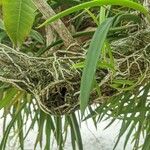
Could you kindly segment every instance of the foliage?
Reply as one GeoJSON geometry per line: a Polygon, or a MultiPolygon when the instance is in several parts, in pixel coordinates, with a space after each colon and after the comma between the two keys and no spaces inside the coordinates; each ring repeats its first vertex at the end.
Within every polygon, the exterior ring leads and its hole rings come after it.
{"type": "Polygon", "coordinates": [[[33,24],[34,19],[35,15],[35,9],[34,5],[33,5],[31,0],[15,0],[10,2],[9,0],[3,0],[3,17],[6,30],[9,36],[13,42],[15,46],[20,47],[21,45],[24,41],[26,37],[29,33],[33,24]]]}
{"type": "Polygon", "coordinates": [[[114,18],[109,18],[109,19],[105,21],[98,27],[96,32],[92,40],[88,51],[87,56],[85,63],[85,66],[83,72],[81,83],[81,87],[80,92],[81,90],[80,99],[80,107],[82,114],[83,112],[82,116],[83,114],[84,116],[84,112],[88,104],[88,101],[90,96],[90,92],[92,88],[92,84],[93,82],[94,76],[96,69],[97,63],[100,56],[99,56],[103,47],[106,37],[110,27],[112,24],[114,18]],[[102,39],[100,41],[96,40],[98,39],[102,39]]]}
{"type": "Polygon", "coordinates": [[[44,25],[52,22],[59,18],[61,18],[76,11],[86,8],[88,8],[96,6],[111,5],[120,5],[126,7],[132,8],[136,10],[138,10],[143,13],[143,14],[149,18],[149,14],[147,10],[139,4],[137,3],[135,3],[129,0],[116,1],[116,0],[96,0],[92,1],[78,5],[64,11],[51,18],[47,20],[41,25],[38,27],[42,27],[44,25]]]}
{"type": "MultiPolygon", "coordinates": [[[[125,149],[130,137],[133,137],[134,149],[139,149],[141,145],[143,150],[150,150],[149,137],[149,131],[150,127],[149,118],[149,91],[150,87],[149,82],[149,52],[148,38],[144,39],[142,45],[139,38],[143,38],[140,34],[136,34],[141,26],[148,28],[145,22],[137,12],[141,11],[149,21],[149,12],[140,3],[127,0],[118,1],[114,0],[96,0],[92,1],[80,0],[70,0],[65,3],[56,0],[52,1],[48,1],[49,5],[54,9],[59,7],[62,9],[68,9],[59,13],[42,23],[43,19],[38,11],[35,18],[35,7],[32,1],[28,0],[14,0],[11,2],[8,0],[2,0],[3,18],[0,23],[0,40],[2,44],[0,46],[0,55],[5,57],[0,57],[0,87],[0,109],[3,110],[3,137],[0,145],[0,149],[7,149],[7,143],[10,132],[13,131],[19,143],[19,148],[25,149],[24,142],[32,129],[37,125],[38,129],[37,137],[34,146],[36,150],[38,143],[42,149],[51,149],[52,143],[51,139],[54,137],[60,150],[64,148],[65,143],[68,131],[70,128],[71,140],[73,149],[84,149],[81,136],[80,129],[81,118],[85,120],[92,118],[94,124],[96,125],[106,117],[111,120],[106,129],[117,119],[121,120],[122,124],[118,138],[114,147],[115,148],[122,136],[127,132],[126,139],[124,143],[124,149],[125,149]],[[63,69],[59,63],[64,61],[60,60],[58,61],[54,51],[58,49],[64,50],[63,43],[56,34],[56,41],[47,46],[46,42],[44,29],[37,29],[37,26],[42,27],[53,22],[62,17],[66,18],[62,21],[71,20],[66,26],[73,26],[76,30],[72,37],[81,39],[82,43],[80,46],[84,49],[84,53],[87,53],[86,60],[82,57],[76,61],[70,61],[71,67],[64,73],[67,74],[73,68],[83,74],[81,81],[80,91],[75,93],[80,94],[80,109],[70,114],[60,115],[51,115],[42,110],[36,96],[33,93],[38,91],[32,92],[35,88],[30,84],[32,90],[26,88],[24,91],[22,87],[28,83],[29,76],[22,74],[21,79],[25,78],[27,79],[24,84],[15,79],[17,70],[8,71],[9,67],[19,68],[18,62],[26,58],[30,58],[29,62],[22,61],[23,67],[28,64],[32,66],[34,62],[41,59],[41,63],[35,67],[38,67],[46,62],[46,58],[42,58],[44,53],[45,57],[52,56],[58,67],[63,69]],[[83,23],[87,18],[90,20],[88,26],[94,25],[94,31],[82,31],[83,23]],[[99,97],[94,100],[93,96],[91,101],[91,91],[94,91],[99,97]],[[24,131],[29,117],[32,121],[29,128],[24,131]],[[6,56],[10,62],[8,66],[3,67],[6,56]],[[14,53],[4,51],[9,47],[13,47],[14,53]],[[134,77],[130,76],[131,68],[135,68],[134,77]],[[124,72],[119,68],[117,63],[120,63],[122,67],[126,67],[124,72]],[[111,85],[101,89],[102,82],[111,85]],[[139,141],[141,136],[145,137],[142,146],[139,141]],[[95,110],[90,103],[98,103],[95,110]],[[42,137],[46,137],[46,143],[43,145],[42,137]],[[120,47],[120,51],[117,50],[120,43],[126,48],[120,47]],[[131,48],[131,42],[135,43],[135,48],[131,48]],[[88,115],[84,115],[85,107],[88,111],[88,115]],[[134,33],[135,38],[130,36],[130,32],[134,33]],[[99,69],[103,71],[103,74],[98,74],[99,69]],[[9,117],[11,117],[11,121],[6,125],[9,117]],[[25,58],[19,60],[17,56],[25,58]],[[141,67],[143,63],[148,66],[141,67]],[[83,40],[83,36],[88,39],[83,40]],[[114,40],[117,44],[113,45],[114,40]],[[108,75],[110,80],[107,82],[108,75]],[[103,96],[103,93],[109,95],[103,96]],[[125,41],[128,45],[124,45],[125,41]],[[98,99],[104,98],[102,101],[98,99]],[[133,56],[130,60],[130,55],[133,56]],[[137,71],[135,66],[138,66],[137,71]],[[20,52],[17,51],[19,48],[20,52]],[[91,8],[96,6],[96,8],[91,8]],[[112,93],[117,91],[117,93],[112,93]]],[[[34,77],[33,72],[30,72],[31,77],[34,77]]],[[[38,77],[32,80],[36,83],[38,77]]]]}

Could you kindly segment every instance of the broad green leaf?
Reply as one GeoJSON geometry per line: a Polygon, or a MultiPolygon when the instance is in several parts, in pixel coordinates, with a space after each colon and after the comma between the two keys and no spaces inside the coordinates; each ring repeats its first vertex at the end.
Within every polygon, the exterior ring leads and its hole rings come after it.
{"type": "MultiPolygon", "coordinates": [[[[35,30],[32,29],[30,33],[30,36],[34,39],[38,41],[39,43],[44,44],[44,40],[41,34],[35,30]]],[[[2,19],[0,19],[0,29],[6,31],[5,28],[4,23],[2,19]]],[[[1,39],[1,35],[0,37],[1,39]]]]}
{"type": "Polygon", "coordinates": [[[6,31],[13,43],[16,47],[20,47],[23,42],[30,32],[32,27],[35,16],[35,8],[32,2],[32,0],[3,0],[3,13],[4,23],[6,30],[6,31]]]}
{"type": "Polygon", "coordinates": [[[80,108],[83,116],[84,111],[88,104],[90,93],[96,69],[97,63],[99,59],[100,53],[106,38],[108,32],[110,27],[111,27],[112,23],[114,19],[115,18],[109,18],[100,25],[97,29],[93,37],[87,54],[85,62],[85,66],[83,71],[83,75],[82,75],[80,91],[81,91],[80,96],[80,108]]]}

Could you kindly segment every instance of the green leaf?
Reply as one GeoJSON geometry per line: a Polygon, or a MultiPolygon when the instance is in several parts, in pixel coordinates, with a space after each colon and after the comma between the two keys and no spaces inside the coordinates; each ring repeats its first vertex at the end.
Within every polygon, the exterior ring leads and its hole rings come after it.
{"type": "Polygon", "coordinates": [[[79,127],[79,124],[75,115],[75,113],[72,113],[70,116],[72,123],[75,135],[78,147],[80,150],[83,150],[83,147],[81,135],[79,127]]]}
{"type": "Polygon", "coordinates": [[[126,136],[124,144],[124,150],[125,150],[128,142],[133,132],[132,132],[134,129],[136,125],[136,121],[134,124],[133,122],[126,136]]]}
{"type": "Polygon", "coordinates": [[[114,150],[115,150],[116,147],[118,143],[123,135],[127,130],[130,125],[131,122],[129,122],[123,121],[121,127],[121,129],[120,129],[118,137],[116,143],[115,141],[115,145],[113,149],[114,150]]]}
{"type": "Polygon", "coordinates": [[[115,79],[111,82],[118,84],[122,84],[133,85],[135,83],[131,80],[125,80],[119,79],[115,79]]]}
{"type": "Polygon", "coordinates": [[[124,14],[122,14],[119,16],[118,17],[115,21],[114,24],[114,26],[117,26],[122,20],[129,21],[127,22],[131,21],[137,24],[140,24],[141,22],[141,18],[138,16],[134,14],[126,13],[124,14]]]}
{"type": "Polygon", "coordinates": [[[45,132],[46,138],[45,150],[50,150],[51,148],[51,144],[50,146],[51,137],[50,139],[51,135],[51,129],[52,131],[51,127],[51,123],[52,121],[51,116],[47,115],[46,122],[45,132]]]}
{"type": "Polygon", "coordinates": [[[83,9],[97,6],[112,5],[118,5],[134,9],[139,11],[144,14],[147,18],[149,20],[150,20],[150,16],[149,13],[146,8],[139,4],[135,2],[128,0],[92,0],[94,1],[85,2],[76,6],[70,8],[57,14],[52,17],[48,19],[43,23],[39,26],[39,28],[47,24],[50,24],[52,22],[56,21],[56,20],[68,15],[72,13],[83,9]]]}
{"type": "Polygon", "coordinates": [[[30,32],[31,28],[32,27],[35,16],[35,8],[31,0],[12,0],[14,1],[7,0],[3,0],[3,13],[4,23],[6,30],[6,31],[13,43],[16,47],[20,47],[23,42],[30,32]]]}
{"type": "Polygon", "coordinates": [[[24,143],[23,136],[24,138],[23,125],[23,117],[21,113],[20,112],[17,118],[18,134],[20,146],[20,149],[23,150],[24,150],[24,143]]]}
{"type": "Polygon", "coordinates": [[[72,126],[70,125],[71,138],[72,148],[74,150],[76,150],[75,135],[75,134],[72,126]]]}
{"type": "Polygon", "coordinates": [[[80,91],[81,91],[80,96],[80,107],[82,114],[82,116],[84,112],[86,107],[87,107],[89,99],[91,89],[93,80],[94,78],[95,73],[98,60],[99,60],[100,52],[103,47],[103,45],[105,41],[107,34],[113,22],[114,18],[109,18],[101,24],[97,29],[94,35],[92,40],[86,57],[84,70],[83,71],[83,75],[82,75],[80,91]]]}
{"type": "Polygon", "coordinates": [[[42,44],[44,44],[44,40],[41,34],[35,30],[31,30],[30,35],[31,37],[37,41],[42,44]]]}
{"type": "Polygon", "coordinates": [[[55,117],[56,129],[56,137],[57,145],[59,146],[59,150],[63,150],[63,143],[62,130],[62,120],[61,116],[57,116],[55,117]]]}
{"type": "MultiPolygon", "coordinates": [[[[113,65],[108,63],[105,61],[100,62],[100,60],[97,64],[97,67],[104,69],[108,69],[109,67],[110,70],[114,70],[114,69],[113,65]]],[[[79,68],[84,68],[85,64],[84,62],[80,62],[75,64],[74,65],[73,63],[72,68],[81,69],[79,68]]]]}
{"type": "MultiPolygon", "coordinates": [[[[30,132],[34,127],[37,122],[37,121],[39,118],[38,117],[39,113],[35,113],[34,118],[33,118],[31,123],[25,135],[23,140],[25,140],[28,135],[30,132]]],[[[31,111],[30,113],[32,113],[31,111]]],[[[30,108],[30,107],[29,106],[29,108],[30,108]]]]}
{"type": "Polygon", "coordinates": [[[4,23],[2,19],[0,19],[0,28],[1,30],[5,30],[4,23]]]}
{"type": "Polygon", "coordinates": [[[0,35],[0,42],[1,44],[2,40],[5,40],[3,39],[7,37],[7,36],[6,32],[1,32],[0,35]]]}
{"type": "Polygon", "coordinates": [[[77,149],[76,148],[75,141],[77,145],[79,150],[83,150],[83,145],[82,141],[81,134],[78,121],[76,116],[75,113],[73,113],[68,116],[69,125],[71,128],[71,137],[72,139],[71,140],[73,149],[77,149]]]}
{"type": "Polygon", "coordinates": [[[17,89],[12,88],[10,89],[6,92],[4,97],[0,100],[0,110],[4,107],[8,106],[8,105],[14,98],[18,91],[17,89]]]}
{"type": "Polygon", "coordinates": [[[22,104],[19,108],[15,115],[14,115],[12,119],[8,125],[4,134],[2,140],[0,144],[0,149],[2,150],[6,148],[6,143],[10,132],[15,122],[19,116],[24,107],[25,107],[26,103],[25,101],[23,104],[22,102],[22,104]]]}
{"type": "Polygon", "coordinates": [[[150,141],[149,143],[150,135],[148,133],[145,140],[144,139],[144,144],[142,148],[142,150],[149,150],[150,148],[150,141]]]}
{"type": "Polygon", "coordinates": [[[42,142],[43,138],[42,140],[43,135],[44,123],[45,125],[46,118],[46,114],[42,111],[40,111],[40,113],[38,125],[38,130],[39,128],[38,133],[34,147],[35,150],[36,148],[38,143],[39,143],[41,150],[42,148],[42,142]]]}

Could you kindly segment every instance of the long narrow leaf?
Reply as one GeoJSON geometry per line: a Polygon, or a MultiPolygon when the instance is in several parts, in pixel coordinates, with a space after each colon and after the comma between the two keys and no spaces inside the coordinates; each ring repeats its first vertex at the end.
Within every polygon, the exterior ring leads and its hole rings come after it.
{"type": "Polygon", "coordinates": [[[27,102],[24,102],[17,112],[12,119],[7,127],[7,128],[3,136],[3,138],[0,144],[0,150],[1,150],[5,149],[7,140],[12,127],[13,127],[14,124],[17,118],[17,116],[18,118],[23,108],[25,107],[26,103],[27,102]]]}
{"type": "Polygon", "coordinates": [[[79,124],[76,117],[75,113],[72,113],[70,116],[71,121],[73,129],[74,129],[75,138],[76,138],[77,145],[80,150],[83,150],[83,145],[80,131],[79,126],[79,124]]]}
{"type": "Polygon", "coordinates": [[[80,91],[81,89],[80,98],[80,108],[83,116],[86,107],[87,107],[89,99],[91,89],[93,80],[95,74],[97,63],[99,59],[101,50],[105,41],[106,37],[110,27],[111,27],[112,23],[114,19],[115,18],[109,18],[101,24],[97,29],[94,35],[89,48],[85,62],[85,66],[84,68],[82,77],[81,82],[81,86],[80,91]]]}
{"type": "Polygon", "coordinates": [[[47,24],[51,24],[49,23],[53,22],[58,19],[68,15],[74,12],[78,11],[82,9],[88,8],[96,6],[112,5],[118,5],[134,9],[139,11],[145,15],[148,19],[149,20],[150,18],[149,13],[146,9],[146,8],[139,4],[135,2],[128,0],[93,0],[95,1],[86,2],[82,4],[80,4],[76,6],[70,8],[62,12],[61,12],[54,16],[48,19],[42,24],[38,27],[41,27],[47,24]]]}

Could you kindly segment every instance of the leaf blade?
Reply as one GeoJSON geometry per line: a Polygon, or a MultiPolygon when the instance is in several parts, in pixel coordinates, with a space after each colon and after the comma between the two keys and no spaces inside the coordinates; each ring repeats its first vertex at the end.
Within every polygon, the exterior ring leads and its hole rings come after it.
{"type": "Polygon", "coordinates": [[[80,91],[81,91],[80,96],[80,107],[82,115],[84,114],[84,111],[86,107],[88,104],[90,93],[94,76],[96,69],[97,64],[100,54],[100,52],[103,47],[103,45],[105,41],[106,37],[110,27],[111,27],[112,23],[114,19],[115,18],[109,18],[101,24],[97,29],[94,35],[92,40],[86,57],[84,70],[83,71],[83,75],[82,75],[80,91]],[[101,39],[102,40],[97,40],[97,39],[101,39]],[[95,49],[95,53],[94,51],[95,49]]]}
{"type": "Polygon", "coordinates": [[[23,42],[30,32],[34,19],[35,16],[34,11],[35,13],[35,8],[31,0],[12,0],[14,1],[7,0],[3,0],[3,13],[4,23],[6,30],[6,31],[12,42],[13,42],[16,47],[20,47],[23,42]]]}
{"type": "Polygon", "coordinates": [[[89,8],[97,6],[111,5],[115,5],[122,6],[134,9],[139,11],[145,15],[150,22],[150,16],[147,10],[146,9],[146,8],[139,4],[135,2],[128,0],[116,1],[118,0],[95,0],[93,1],[85,2],[81,4],[75,6],[65,10],[52,17],[48,19],[37,28],[39,28],[43,27],[43,26],[51,23],[55,21],[72,13],[86,8],[89,8]]]}

